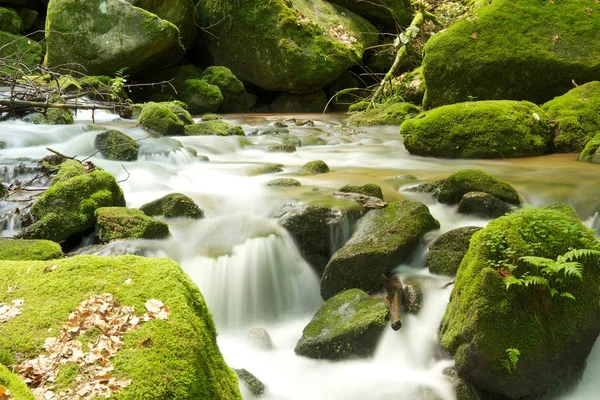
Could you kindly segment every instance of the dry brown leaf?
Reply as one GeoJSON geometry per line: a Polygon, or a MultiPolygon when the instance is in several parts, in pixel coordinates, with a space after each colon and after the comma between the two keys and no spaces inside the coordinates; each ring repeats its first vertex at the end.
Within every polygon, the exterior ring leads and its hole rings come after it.
{"type": "Polygon", "coordinates": [[[9,305],[4,303],[0,303],[0,323],[5,323],[19,315],[23,312],[22,310],[24,302],[22,299],[12,300],[11,305],[9,305]]]}
{"type": "Polygon", "coordinates": [[[53,266],[47,266],[43,271],[44,274],[49,273],[55,270],[58,267],[55,265],[51,265],[53,266]]]}
{"type": "Polygon", "coordinates": [[[476,40],[478,39],[478,34],[477,32],[473,32],[470,36],[471,39],[476,40]]]}

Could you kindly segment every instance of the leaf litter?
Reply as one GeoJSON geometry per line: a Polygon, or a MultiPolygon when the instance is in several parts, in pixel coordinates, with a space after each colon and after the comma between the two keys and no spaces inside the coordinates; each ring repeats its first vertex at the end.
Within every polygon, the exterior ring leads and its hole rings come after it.
{"type": "Polygon", "coordinates": [[[131,384],[131,380],[119,379],[111,375],[114,369],[111,359],[124,344],[123,336],[129,331],[139,329],[141,323],[155,319],[168,320],[171,310],[159,300],[151,299],[144,304],[148,312],[138,318],[133,307],[120,305],[110,293],[91,296],[88,300],[82,302],[78,308],[69,315],[67,323],[63,326],[58,337],[48,337],[44,344],[45,353],[34,359],[25,361],[18,367],[20,375],[31,389],[37,400],[67,400],[90,399],[96,397],[110,398],[114,393],[131,384]],[[66,389],[56,393],[55,384],[60,366],[68,363],[76,363],[79,373],[75,379],[76,389],[66,389]],[[87,352],[77,338],[92,328],[100,329],[103,334],[93,343],[88,343],[87,352]]]}
{"type": "Polygon", "coordinates": [[[23,303],[24,305],[24,300],[20,299],[12,300],[11,304],[0,303],[0,323],[4,323],[14,318],[22,313],[23,303]]]}

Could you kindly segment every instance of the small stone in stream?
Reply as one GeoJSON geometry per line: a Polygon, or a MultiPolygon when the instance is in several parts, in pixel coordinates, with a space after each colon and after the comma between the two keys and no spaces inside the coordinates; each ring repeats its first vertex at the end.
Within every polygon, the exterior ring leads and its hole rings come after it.
{"type": "Polygon", "coordinates": [[[254,348],[262,350],[270,350],[274,348],[273,343],[271,338],[268,332],[263,328],[252,328],[248,333],[248,341],[254,348]]]}
{"type": "Polygon", "coordinates": [[[246,385],[250,391],[254,396],[260,396],[264,394],[265,388],[264,384],[255,376],[246,370],[244,369],[234,369],[239,379],[241,379],[246,385]]]}

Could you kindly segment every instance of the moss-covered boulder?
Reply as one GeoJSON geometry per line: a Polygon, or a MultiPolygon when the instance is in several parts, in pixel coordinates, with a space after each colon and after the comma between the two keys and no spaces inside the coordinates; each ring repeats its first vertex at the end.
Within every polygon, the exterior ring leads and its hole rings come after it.
{"type": "Polygon", "coordinates": [[[378,340],[387,324],[389,313],[389,307],[387,301],[382,298],[372,298],[366,293],[358,289],[350,289],[339,294],[326,301],[318,310],[310,322],[304,329],[303,334],[294,350],[296,354],[318,359],[340,360],[352,357],[367,357],[373,354],[378,340]]]}
{"type": "Polygon", "coordinates": [[[182,86],[181,92],[179,92],[178,98],[189,106],[190,112],[197,114],[217,112],[221,107],[224,100],[223,95],[218,87],[209,83],[204,80],[196,79],[185,80],[182,86]]]}
{"type": "Polygon", "coordinates": [[[600,163],[600,131],[590,140],[586,144],[583,150],[580,155],[580,161],[588,161],[594,163],[600,163]]]}
{"type": "Polygon", "coordinates": [[[266,186],[277,187],[297,187],[301,186],[301,184],[298,180],[290,178],[278,178],[280,179],[275,179],[268,182],[266,186]]]}
{"type": "Polygon", "coordinates": [[[247,95],[245,88],[242,82],[233,74],[229,68],[221,66],[210,66],[201,74],[201,79],[207,82],[207,83],[218,87],[221,93],[223,98],[221,107],[219,109],[220,112],[227,113],[244,112],[248,110],[247,95]]]}
{"type": "Polygon", "coordinates": [[[339,189],[340,192],[349,193],[357,193],[362,194],[368,196],[376,197],[383,200],[383,194],[380,186],[375,184],[366,184],[361,186],[357,185],[346,185],[339,189]]]}
{"type": "Polygon", "coordinates": [[[417,155],[450,158],[497,158],[535,156],[546,153],[550,148],[552,141],[552,135],[549,120],[545,112],[532,103],[512,101],[481,101],[456,104],[440,107],[421,114],[417,117],[403,122],[400,129],[406,149],[412,154],[417,155]]]}
{"type": "Polygon", "coordinates": [[[162,19],[171,23],[178,28],[182,45],[187,49],[193,44],[197,34],[197,27],[194,21],[195,7],[196,0],[171,0],[167,2],[151,0],[124,0],[135,6],[146,10],[162,19]]]}
{"type": "MultiPolygon", "coordinates": [[[[49,108],[43,112],[36,112],[25,117],[24,120],[35,124],[56,125],[69,125],[74,123],[74,119],[72,111],[68,109],[54,108],[49,108]]],[[[48,103],[53,104],[66,104],[66,102],[60,95],[53,95],[48,99],[48,103]]]]}
{"type": "Polygon", "coordinates": [[[271,105],[271,111],[275,113],[320,113],[324,112],[328,101],[327,94],[322,90],[303,94],[297,94],[284,92],[277,96],[271,105]]]}
{"type": "Polygon", "coordinates": [[[180,32],[175,25],[149,12],[134,6],[123,0],[50,0],[46,22],[46,52],[45,63],[48,67],[80,71],[90,75],[112,75],[121,68],[127,68],[127,74],[135,75],[177,63],[183,57],[185,50],[180,41],[180,32]]]}
{"type": "Polygon", "coordinates": [[[19,7],[15,9],[15,10],[22,21],[22,27],[21,31],[26,32],[30,31],[34,26],[38,20],[39,15],[38,11],[29,8],[19,7]]]}
{"type": "Polygon", "coordinates": [[[330,171],[329,167],[324,161],[320,160],[316,160],[305,163],[300,169],[298,173],[303,174],[310,175],[326,173],[330,171]]]}
{"type": "Polygon", "coordinates": [[[139,146],[138,142],[120,131],[114,130],[108,130],[110,131],[103,132],[97,135],[95,139],[95,146],[106,159],[121,161],[135,161],[138,157],[139,146]]]}
{"type": "Polygon", "coordinates": [[[487,193],[501,200],[511,204],[520,204],[519,196],[517,192],[509,183],[500,180],[480,170],[472,169],[458,171],[441,182],[437,190],[437,198],[442,203],[455,204],[459,203],[463,196],[470,192],[482,192],[487,193]]]}
{"type": "Polygon", "coordinates": [[[22,30],[23,22],[18,14],[15,9],[11,8],[4,7],[0,7],[0,31],[2,31],[13,34],[19,34],[22,30]]]}
{"type": "Polygon", "coordinates": [[[352,126],[368,126],[391,125],[400,125],[406,120],[414,117],[421,111],[415,105],[405,102],[401,102],[397,103],[390,103],[355,113],[348,119],[347,123],[352,126]]]}
{"type": "Polygon", "coordinates": [[[481,218],[490,219],[494,219],[511,212],[511,206],[494,196],[483,192],[469,192],[463,195],[458,205],[458,213],[465,214],[474,215],[481,218]]]}
{"type": "Polygon", "coordinates": [[[34,240],[12,239],[0,238],[0,260],[13,260],[17,261],[24,260],[49,260],[63,258],[63,253],[60,245],[54,242],[46,240],[34,240]]]}
{"type": "Polygon", "coordinates": [[[440,228],[439,222],[431,216],[427,206],[419,202],[407,200],[393,202],[383,209],[373,210],[366,214],[356,227],[352,236],[346,244],[332,256],[326,267],[321,280],[321,294],[324,299],[328,299],[343,290],[353,288],[359,288],[366,291],[375,291],[381,287],[381,274],[387,274],[408,257],[421,238],[426,232],[440,228]]]}
{"type": "Polygon", "coordinates": [[[543,105],[542,109],[546,111],[554,126],[554,151],[559,152],[579,152],[583,150],[585,143],[593,137],[596,133],[600,131],[600,82],[594,81],[577,87],[573,89],[561,96],[557,97],[543,105]]]}
{"type": "Polygon", "coordinates": [[[102,207],[95,211],[98,238],[103,242],[108,242],[119,239],[160,239],[169,236],[169,227],[165,222],[159,221],[146,215],[143,211],[124,207],[102,207]]]}
{"type": "Polygon", "coordinates": [[[21,377],[11,372],[8,368],[1,364],[0,365],[0,394],[7,399],[24,400],[36,400],[33,394],[21,377]]]}
{"type": "Polygon", "coordinates": [[[168,103],[154,103],[152,102],[145,105],[140,114],[139,119],[139,124],[148,131],[158,134],[167,136],[184,135],[186,123],[179,118],[171,109],[168,103]]]}
{"type": "Polygon", "coordinates": [[[297,150],[295,145],[290,143],[285,143],[283,144],[277,144],[269,146],[267,150],[269,152],[280,152],[291,153],[296,151],[297,150]]]}
{"type": "Polygon", "coordinates": [[[600,29],[600,4],[586,0],[547,1],[525,0],[517,2],[510,0],[494,0],[487,2],[477,2],[480,6],[472,18],[463,19],[431,38],[425,46],[423,64],[426,87],[425,104],[427,108],[466,101],[473,98],[480,100],[504,99],[525,100],[541,104],[572,89],[572,80],[580,84],[600,78],[600,44],[596,39],[596,34],[600,29]]]}
{"type": "Polygon", "coordinates": [[[195,203],[190,197],[180,193],[172,193],[140,206],[140,210],[149,216],[163,216],[169,218],[186,217],[188,218],[199,219],[204,217],[204,213],[195,203]]]}
{"type": "Polygon", "coordinates": [[[11,75],[16,75],[15,67],[19,70],[25,67],[32,70],[36,68],[42,61],[42,46],[37,42],[24,36],[14,35],[0,30],[0,48],[2,48],[2,55],[3,59],[7,65],[0,67],[0,73],[11,75]]]}
{"type": "Polygon", "coordinates": [[[80,175],[85,175],[86,171],[82,163],[78,161],[74,160],[67,160],[62,162],[58,168],[58,170],[54,176],[51,181],[51,185],[54,185],[80,175]]]}
{"type": "Polygon", "coordinates": [[[410,0],[382,0],[371,2],[366,2],[362,0],[326,0],[332,3],[342,6],[355,13],[364,17],[377,27],[381,27],[387,32],[393,33],[397,32],[397,24],[402,27],[408,27],[413,17],[413,12],[410,0]]]}
{"type": "Polygon", "coordinates": [[[206,135],[227,136],[245,136],[244,132],[241,126],[235,126],[221,120],[212,120],[208,121],[204,121],[191,125],[185,126],[185,134],[189,136],[202,136],[206,135]]]}
{"type": "Polygon", "coordinates": [[[83,233],[92,228],[95,222],[94,214],[95,210],[101,207],[124,206],[125,202],[121,189],[113,176],[105,171],[95,170],[95,171],[72,177],[53,184],[34,202],[31,208],[31,213],[36,222],[24,229],[23,234],[24,238],[39,239],[45,239],[60,242],[74,235],[83,233]]]}
{"type": "Polygon", "coordinates": [[[600,248],[592,231],[584,226],[570,207],[559,204],[545,207],[524,209],[492,221],[488,226],[473,235],[470,246],[458,271],[455,285],[440,328],[440,341],[443,347],[454,355],[459,374],[480,389],[511,398],[536,398],[545,394],[565,390],[579,378],[585,367],[586,360],[600,332],[600,272],[597,262],[584,258],[579,259],[583,264],[582,279],[562,271],[550,272],[535,268],[519,258],[525,256],[543,257],[552,260],[572,249],[600,248]],[[525,286],[517,283],[528,277],[535,278],[538,282],[525,286]],[[575,299],[564,297],[566,292],[575,299]],[[544,285],[541,279],[546,279],[548,286],[544,285]]]}
{"type": "Polygon", "coordinates": [[[461,227],[445,233],[440,236],[430,245],[427,257],[427,264],[430,272],[435,274],[451,276],[455,276],[465,254],[469,248],[470,240],[474,233],[480,230],[480,227],[461,227]]]}
{"type": "Polygon", "coordinates": [[[206,0],[198,3],[198,26],[208,27],[205,32],[201,32],[201,43],[206,45],[211,57],[210,64],[226,66],[242,81],[252,83],[266,90],[306,93],[321,89],[333,81],[345,70],[361,61],[364,49],[377,43],[377,36],[374,27],[363,18],[340,7],[321,0],[240,0],[206,0]]]}
{"type": "MultiPolygon", "coordinates": [[[[112,397],[126,400],[143,399],[241,399],[236,375],[225,363],[216,342],[216,330],[211,314],[197,287],[174,261],[170,260],[129,256],[109,257],[80,256],[51,262],[33,261],[19,262],[7,261],[0,263],[0,287],[18,284],[19,290],[13,293],[0,292],[0,302],[9,303],[16,299],[23,299],[22,314],[0,325],[0,351],[5,357],[4,362],[13,367],[47,353],[42,348],[47,338],[60,336],[62,326],[70,326],[69,315],[92,296],[113,297],[116,307],[123,306],[133,307],[138,317],[151,310],[158,312],[152,305],[165,304],[159,309],[165,319],[156,318],[145,322],[138,321],[139,329],[131,329],[122,334],[123,346],[110,358],[102,359],[103,363],[110,362],[115,369],[109,373],[120,380],[131,380],[130,384],[115,393],[112,397]],[[56,267],[51,272],[45,273],[49,264],[56,267]]],[[[73,333],[74,338],[83,344],[81,351],[88,353],[87,343],[94,344],[103,333],[99,328],[81,329],[73,333]]],[[[77,378],[83,378],[83,372],[71,361],[70,373],[61,374],[64,367],[56,371],[64,388],[78,388],[77,378]]]]}
{"type": "Polygon", "coordinates": [[[175,100],[169,102],[165,104],[177,117],[180,120],[186,125],[193,124],[194,120],[192,116],[188,110],[188,105],[183,102],[175,100]]]}

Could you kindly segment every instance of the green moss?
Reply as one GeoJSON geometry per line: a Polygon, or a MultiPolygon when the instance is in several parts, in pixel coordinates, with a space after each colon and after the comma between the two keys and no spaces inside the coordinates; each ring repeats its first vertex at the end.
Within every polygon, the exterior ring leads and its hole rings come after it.
{"type": "Polygon", "coordinates": [[[370,106],[372,104],[368,101],[364,100],[360,100],[350,105],[348,109],[349,112],[359,112],[367,110],[370,106]]]}
{"type": "Polygon", "coordinates": [[[422,236],[427,232],[440,227],[439,222],[432,217],[427,207],[422,203],[409,200],[389,203],[387,207],[369,212],[358,225],[349,241],[333,255],[326,267],[321,280],[321,294],[324,299],[328,299],[343,290],[353,288],[359,288],[366,291],[375,291],[381,287],[381,274],[387,274],[407,258],[422,236]]]}
{"type": "Polygon", "coordinates": [[[114,130],[108,130],[110,131],[103,132],[97,135],[95,139],[95,146],[102,154],[106,159],[122,161],[134,161],[138,159],[139,144],[134,140],[122,132],[114,130]]]}
{"type": "Polygon", "coordinates": [[[494,177],[480,170],[472,169],[459,171],[451,175],[443,181],[439,187],[437,197],[440,202],[454,204],[458,203],[465,193],[478,191],[487,193],[509,203],[516,204],[520,204],[519,196],[515,189],[509,184],[494,177]]]}
{"type": "Polygon", "coordinates": [[[380,186],[373,184],[366,184],[361,186],[357,185],[347,185],[339,189],[340,192],[351,193],[357,193],[362,194],[367,196],[371,196],[383,199],[383,194],[380,186]]]}
{"type": "Polygon", "coordinates": [[[12,8],[0,7],[0,31],[2,31],[13,34],[17,34],[22,31],[23,23],[21,19],[16,10],[12,8]]]}
{"type": "Polygon", "coordinates": [[[406,121],[401,125],[400,132],[403,136],[406,149],[412,154],[417,155],[450,158],[495,158],[532,156],[544,154],[550,148],[552,137],[549,120],[544,111],[532,103],[511,101],[480,101],[463,103],[445,106],[422,113],[418,117],[406,121]]]}
{"type": "Polygon", "coordinates": [[[456,275],[458,269],[464,256],[468,249],[470,244],[470,240],[474,233],[482,228],[477,227],[461,227],[450,231],[443,234],[434,241],[429,248],[427,256],[427,264],[430,272],[434,274],[452,276],[456,275]]]}
{"type": "MultiPolygon", "coordinates": [[[[353,114],[348,120],[348,124],[352,126],[367,126],[390,125],[400,125],[406,120],[414,117],[420,112],[419,108],[412,104],[404,102],[398,103],[389,103],[370,109],[353,114]]],[[[352,110],[356,109],[355,106],[352,110]]]]}
{"type": "Polygon", "coordinates": [[[195,203],[192,199],[185,195],[180,193],[172,193],[153,201],[145,204],[139,208],[147,215],[152,216],[163,216],[169,218],[184,217],[198,219],[204,217],[204,213],[195,203]]]}
{"type": "Polygon", "coordinates": [[[580,152],[584,147],[586,142],[592,138],[600,129],[600,82],[595,81],[576,87],[565,94],[545,103],[542,107],[547,113],[554,125],[554,150],[558,152],[580,152]]]}
{"type": "Polygon", "coordinates": [[[249,389],[251,393],[255,396],[260,396],[264,394],[265,388],[264,384],[255,376],[246,370],[244,369],[236,369],[235,371],[239,379],[243,381],[249,389]]]}
{"type": "Polygon", "coordinates": [[[600,163],[600,131],[590,140],[586,144],[583,150],[580,155],[580,160],[585,161],[589,161],[595,163],[600,163]]]}
{"type": "Polygon", "coordinates": [[[289,133],[286,128],[280,131],[281,132],[267,133],[270,130],[267,128],[263,133],[264,136],[274,140],[279,143],[287,145],[293,145],[297,147],[301,147],[302,145],[301,139],[298,137],[289,133]]]}
{"type": "Polygon", "coordinates": [[[572,89],[572,80],[580,84],[599,79],[600,53],[600,44],[596,39],[600,26],[600,4],[586,0],[542,1],[538,0],[493,0],[478,8],[474,16],[460,20],[447,29],[433,36],[425,46],[423,65],[427,93],[425,103],[428,108],[475,99],[480,100],[504,99],[525,100],[541,104],[572,89]]]}
{"type": "Polygon", "coordinates": [[[13,373],[8,369],[4,366],[0,364],[0,387],[7,388],[11,396],[10,399],[19,400],[35,400],[34,396],[25,383],[19,376],[13,373]]]}
{"type": "Polygon", "coordinates": [[[52,185],[35,201],[31,208],[31,213],[37,221],[22,231],[25,238],[46,239],[58,242],[65,240],[72,235],[82,233],[94,226],[94,213],[97,208],[115,206],[125,206],[123,194],[114,177],[107,172],[96,170],[89,173],[71,178],[52,185]]]}
{"type": "Polygon", "coordinates": [[[303,334],[295,348],[294,353],[312,358],[338,360],[355,356],[362,357],[367,357],[373,354],[377,342],[387,323],[389,314],[389,308],[385,298],[372,298],[366,293],[358,289],[351,289],[341,293],[325,302],[318,310],[310,322],[304,329],[303,334]]]}
{"type": "Polygon", "coordinates": [[[267,183],[267,186],[276,187],[297,187],[301,186],[301,184],[298,180],[289,178],[279,178],[281,179],[276,179],[272,180],[267,183]]]}
{"type": "Polygon", "coordinates": [[[245,135],[243,129],[239,126],[234,126],[224,121],[220,120],[211,120],[209,121],[204,121],[191,125],[185,126],[185,134],[189,136],[209,135],[226,136],[233,136],[231,135],[243,136],[245,135]]]}
{"type": "Polygon", "coordinates": [[[393,92],[392,96],[398,96],[407,101],[419,105],[422,103],[425,93],[425,81],[422,67],[418,67],[412,71],[402,74],[397,84],[393,88],[393,92]]]}
{"type": "Polygon", "coordinates": [[[167,136],[183,135],[185,123],[177,117],[177,116],[166,103],[154,103],[152,102],[145,105],[140,114],[139,119],[140,125],[151,132],[167,136]]]}
{"type": "Polygon", "coordinates": [[[50,241],[44,240],[33,240],[11,239],[0,238],[0,260],[49,260],[63,258],[64,256],[60,245],[50,241]]]}
{"type": "Polygon", "coordinates": [[[231,71],[229,68],[221,66],[210,66],[202,74],[201,79],[212,85],[216,86],[219,88],[223,98],[223,102],[220,111],[225,113],[244,112],[248,110],[246,97],[247,93],[243,84],[231,71]]]}
{"type": "Polygon", "coordinates": [[[115,369],[112,375],[125,379],[132,379],[132,384],[111,397],[120,400],[157,399],[241,399],[235,373],[225,363],[217,347],[215,327],[210,313],[198,289],[175,262],[165,259],[152,259],[132,256],[110,257],[81,256],[52,262],[58,267],[52,272],[44,274],[43,270],[48,266],[48,262],[4,262],[0,264],[0,287],[17,284],[20,290],[14,293],[0,292],[0,302],[9,302],[15,299],[24,299],[24,310],[22,314],[0,326],[0,349],[13,355],[15,364],[42,354],[42,345],[47,337],[54,336],[67,321],[69,314],[83,301],[92,295],[111,293],[120,304],[134,307],[138,315],[143,314],[145,301],[157,298],[170,308],[169,321],[154,320],[142,323],[140,329],[127,332],[124,337],[125,344],[112,360],[115,369]],[[140,342],[151,343],[141,347],[140,342]],[[131,278],[131,284],[123,283],[131,278]]]}
{"type": "Polygon", "coordinates": [[[594,263],[584,262],[583,281],[566,277],[558,289],[566,290],[576,297],[575,301],[557,296],[551,298],[546,288],[538,289],[512,286],[507,290],[503,276],[509,271],[505,268],[519,266],[513,273],[534,272],[532,267],[516,262],[521,256],[536,256],[554,259],[571,249],[599,248],[592,231],[584,226],[570,207],[558,204],[546,207],[524,209],[495,220],[472,237],[470,247],[459,268],[454,289],[440,328],[440,341],[443,347],[454,355],[459,374],[480,388],[490,392],[503,394],[511,398],[538,397],[557,384],[566,387],[578,378],[585,365],[585,360],[598,336],[600,324],[600,272],[594,263]],[[505,359],[507,348],[517,348],[521,354],[515,371],[510,375],[502,366],[500,360],[505,359]],[[501,275],[497,269],[504,269],[501,275]]]}
{"type": "Polygon", "coordinates": [[[209,121],[218,120],[222,118],[218,115],[213,113],[208,113],[201,116],[201,118],[202,121],[209,121]]]}
{"type": "Polygon", "coordinates": [[[278,144],[269,146],[267,150],[269,152],[284,152],[291,153],[296,151],[296,146],[293,144],[290,143],[286,144],[278,144]]]}
{"type": "Polygon", "coordinates": [[[326,173],[330,171],[329,167],[327,165],[324,161],[320,160],[315,160],[307,163],[302,166],[299,172],[301,174],[305,174],[309,175],[326,173]]]}
{"type": "MultiPolygon", "coordinates": [[[[78,364],[74,362],[69,362],[58,366],[58,372],[56,377],[55,386],[55,392],[59,393],[60,392],[68,389],[75,390],[77,386],[76,383],[76,379],[80,373],[78,364]]],[[[87,349],[84,346],[83,349],[87,349]]]]}
{"type": "MultiPolygon", "coordinates": [[[[37,112],[25,117],[24,120],[36,124],[59,125],[68,125],[74,123],[73,113],[69,109],[49,108],[44,113],[37,112]]],[[[64,104],[67,102],[60,96],[55,94],[48,99],[48,103],[53,104],[64,104]]]]}
{"type": "Polygon", "coordinates": [[[15,10],[22,21],[22,31],[29,31],[34,25],[39,15],[37,11],[31,9],[19,7],[15,9],[15,10]]]}
{"type": "Polygon", "coordinates": [[[32,70],[38,67],[42,59],[42,47],[38,42],[23,36],[10,34],[0,30],[0,48],[2,48],[2,56],[7,65],[0,67],[0,72],[9,75],[20,75],[19,71],[24,67],[32,70]]]}
{"type": "Polygon", "coordinates": [[[184,125],[190,125],[195,123],[190,113],[187,109],[187,104],[180,101],[172,101],[165,104],[169,109],[172,112],[176,115],[178,119],[184,123],[184,125]]]}
{"type": "Polygon", "coordinates": [[[97,209],[95,212],[97,227],[99,228],[98,235],[100,241],[107,242],[118,239],[160,239],[169,236],[169,226],[164,222],[153,219],[140,210],[122,207],[103,207],[97,209]]]}
{"type": "Polygon", "coordinates": [[[68,181],[67,180],[80,175],[84,175],[86,172],[84,167],[79,161],[75,160],[68,160],[64,161],[64,158],[61,163],[57,173],[52,179],[50,185],[58,184],[60,182],[68,181]]]}
{"type": "Polygon", "coordinates": [[[182,101],[189,105],[190,113],[197,114],[217,112],[223,104],[224,98],[218,86],[212,85],[204,80],[194,79],[187,79],[184,83],[178,97],[182,101]]]}
{"type": "Polygon", "coordinates": [[[271,111],[275,113],[320,113],[324,112],[328,101],[328,97],[324,91],[320,90],[315,92],[303,94],[287,93],[288,92],[282,93],[276,97],[271,106],[271,111]]]}
{"type": "Polygon", "coordinates": [[[198,3],[197,12],[199,26],[212,27],[201,34],[212,58],[212,65],[226,65],[241,81],[250,82],[266,90],[305,93],[321,89],[333,81],[344,71],[360,61],[366,47],[376,44],[377,36],[374,27],[364,19],[340,7],[321,0],[296,0],[292,3],[282,0],[209,0],[198,3]],[[355,40],[343,40],[342,31],[355,40]]]}

